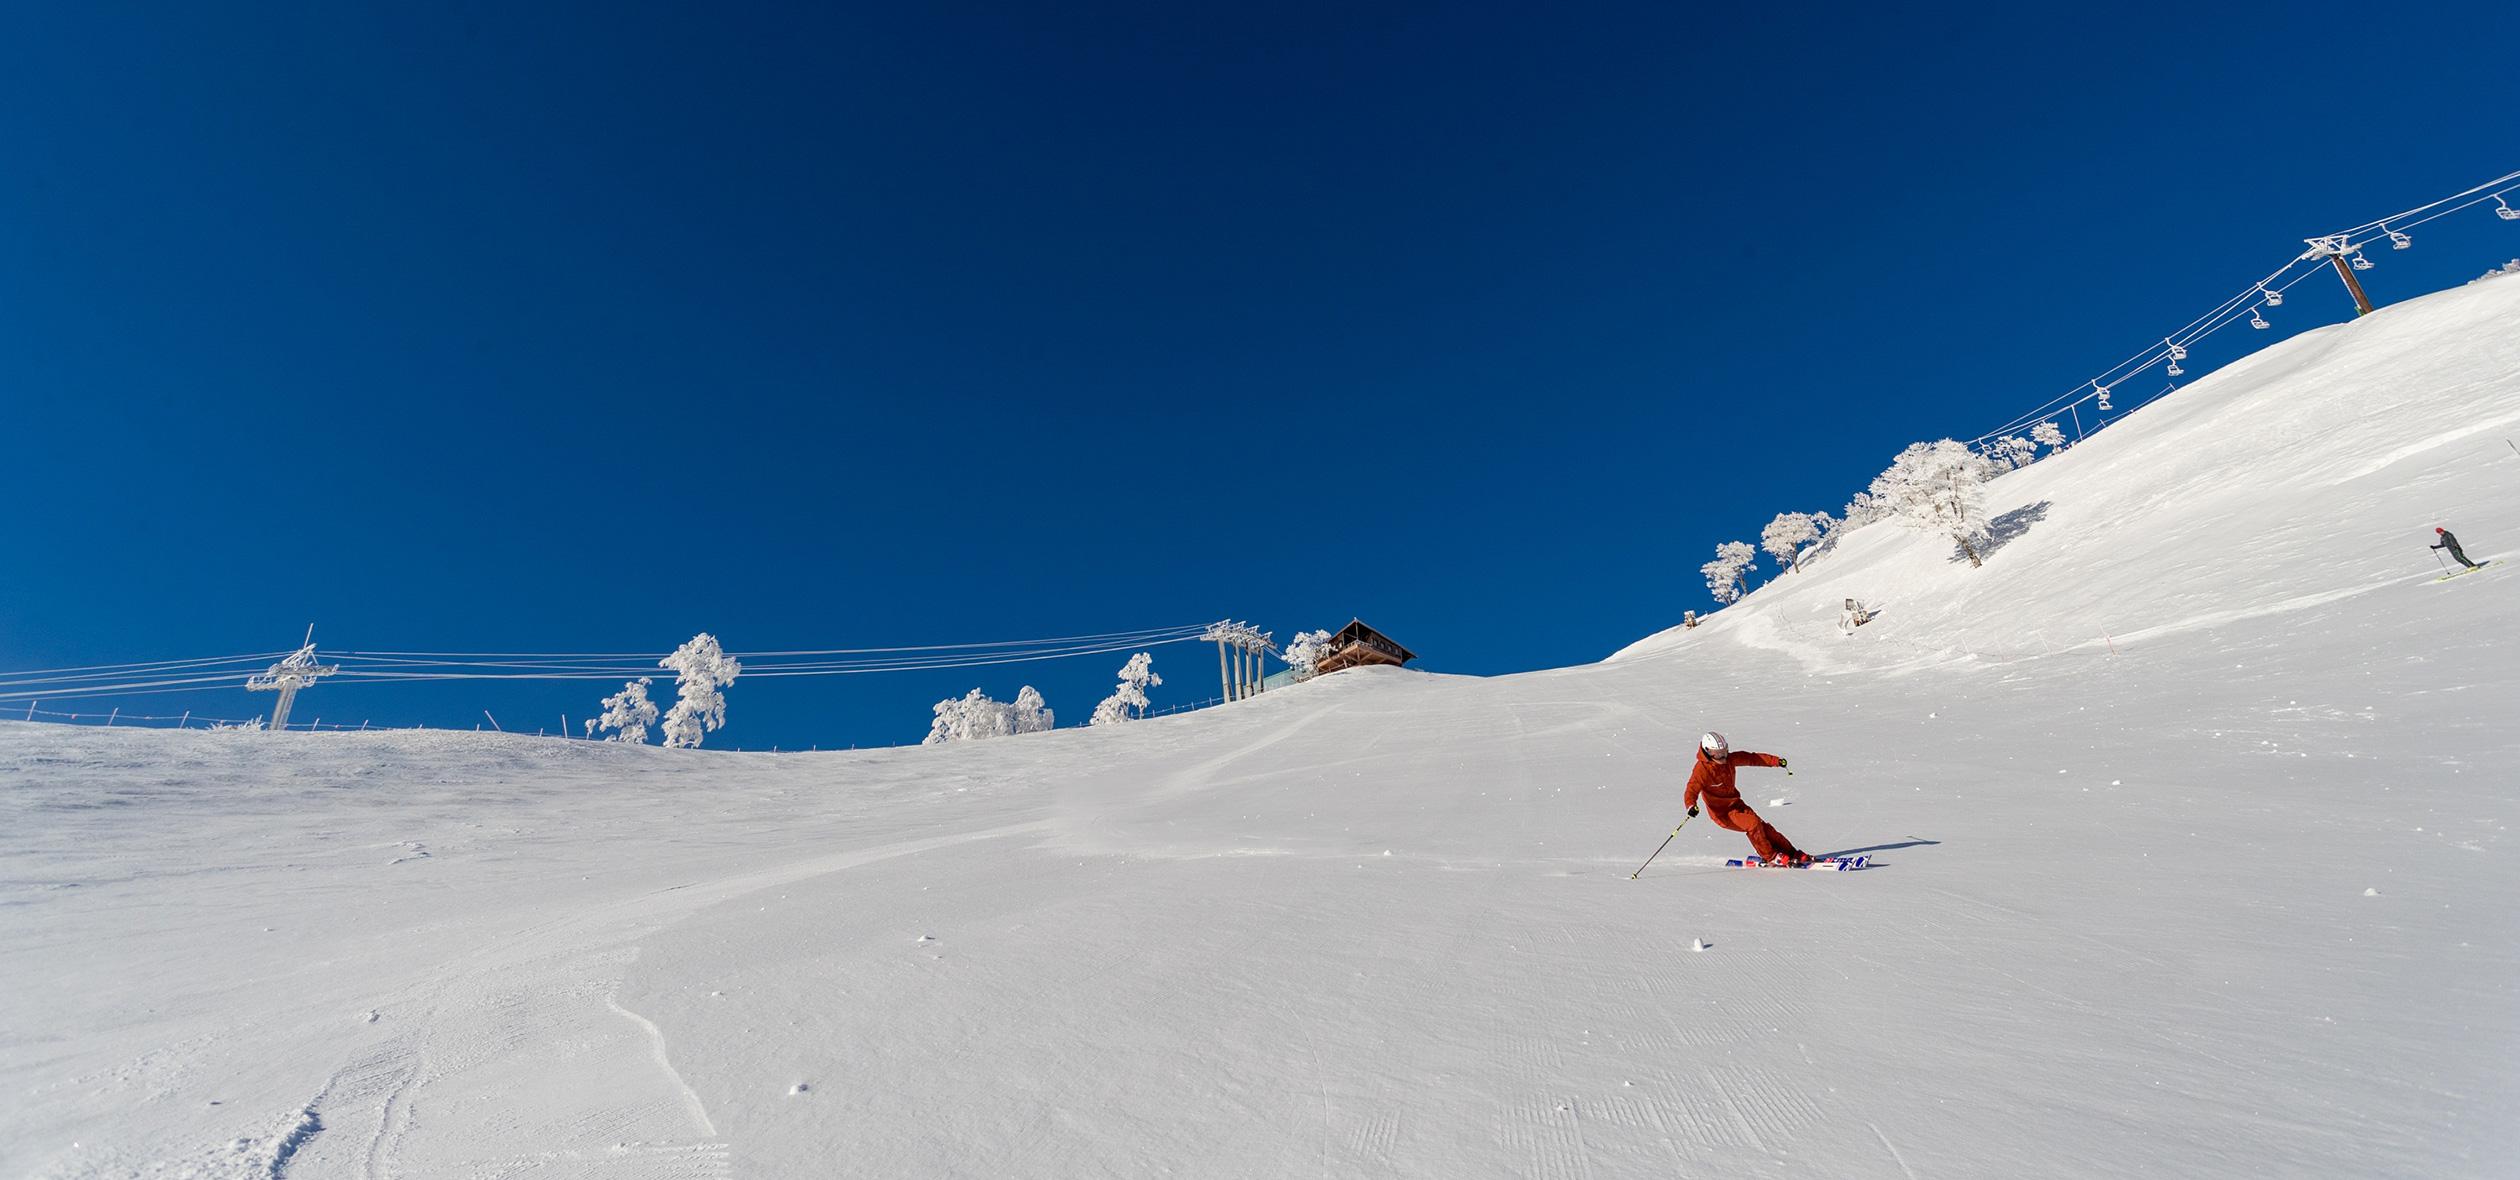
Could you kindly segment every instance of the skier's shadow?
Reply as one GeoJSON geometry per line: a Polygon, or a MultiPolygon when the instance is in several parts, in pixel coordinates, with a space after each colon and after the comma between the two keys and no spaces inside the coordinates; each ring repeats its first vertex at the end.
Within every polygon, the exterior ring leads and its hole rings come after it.
{"type": "Polygon", "coordinates": [[[1828,857],[1839,857],[1924,846],[1938,845],[1940,841],[1912,838],[1907,841],[1846,849],[1823,854],[1828,857]]]}

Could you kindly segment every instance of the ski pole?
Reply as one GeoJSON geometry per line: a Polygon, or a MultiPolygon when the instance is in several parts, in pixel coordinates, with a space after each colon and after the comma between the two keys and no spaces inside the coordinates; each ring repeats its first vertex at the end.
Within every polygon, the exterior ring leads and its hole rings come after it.
{"type": "Polygon", "coordinates": [[[2437,547],[2435,550],[2437,561],[2444,570],[2447,568],[2446,559],[2437,547]]]}
{"type": "Polygon", "coordinates": [[[1637,879],[1645,867],[1649,867],[1652,860],[1656,858],[1694,815],[1685,815],[1680,824],[1676,826],[1643,865],[1631,875],[1631,880],[1637,879]]]}

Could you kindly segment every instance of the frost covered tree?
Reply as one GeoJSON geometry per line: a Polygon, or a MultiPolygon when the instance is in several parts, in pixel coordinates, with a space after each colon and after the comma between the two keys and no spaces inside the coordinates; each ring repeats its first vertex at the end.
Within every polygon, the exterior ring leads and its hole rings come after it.
{"type": "Polygon", "coordinates": [[[1890,512],[1869,491],[1857,493],[1844,508],[1839,532],[1849,531],[1887,518],[1890,512]]]}
{"type": "Polygon", "coordinates": [[[1047,731],[1054,726],[1054,715],[1037,689],[1026,684],[1012,703],[990,699],[981,688],[974,688],[963,697],[945,699],[934,706],[931,730],[922,742],[923,746],[1047,731]]]}
{"type": "Polygon", "coordinates": [[[972,738],[975,734],[975,724],[987,706],[995,705],[976,687],[966,696],[943,699],[934,705],[931,728],[921,744],[933,746],[972,738]]]}
{"type": "Polygon", "coordinates": [[[2015,469],[2028,466],[2036,459],[2039,444],[2031,439],[2016,435],[2000,439],[1989,445],[1989,458],[2006,469],[2015,469]]]}
{"type": "Polygon", "coordinates": [[[1761,547],[1789,572],[1799,570],[1803,549],[1821,539],[1821,529],[1812,513],[1785,513],[1777,516],[1763,529],[1761,547]]]}
{"type": "Polygon", "coordinates": [[[1055,717],[1041,693],[1031,685],[1024,685],[1009,709],[1009,727],[1011,733],[1020,734],[1048,731],[1054,727],[1055,717]]]}
{"type": "Polygon", "coordinates": [[[732,684],[741,671],[739,662],[723,653],[717,640],[704,631],[658,662],[660,667],[676,672],[677,702],[663,720],[664,745],[669,748],[695,748],[701,745],[703,733],[721,728],[725,722],[726,703],[721,688],[732,684]]]}
{"type": "Polygon", "coordinates": [[[1872,481],[1869,494],[1906,527],[1951,536],[1975,568],[1983,565],[1979,550],[1987,531],[1982,482],[1990,470],[1984,459],[1956,441],[1946,439],[1931,443],[1916,443],[1905,449],[1883,473],[1872,481]]]}
{"type": "Polygon", "coordinates": [[[2063,430],[2053,421],[2044,421],[2032,429],[2030,440],[2037,445],[2048,447],[2052,453],[2065,448],[2067,444],[2063,430]]]}
{"type": "Polygon", "coordinates": [[[593,739],[599,732],[610,731],[602,740],[631,744],[643,744],[646,740],[648,727],[658,720],[658,710],[647,694],[653,679],[644,677],[627,682],[621,691],[602,700],[603,714],[584,723],[588,736],[593,739]]]}
{"type": "Polygon", "coordinates": [[[1744,573],[1755,568],[1757,550],[1747,542],[1732,541],[1719,544],[1716,559],[1700,567],[1718,604],[1730,604],[1745,594],[1744,573]]]}
{"type": "Polygon", "coordinates": [[[980,687],[959,698],[948,698],[936,704],[930,732],[923,741],[922,745],[939,745],[956,741],[978,740],[1015,733],[1010,705],[988,698],[980,687]]]}
{"type": "Polygon", "coordinates": [[[1120,671],[1118,684],[1113,694],[1098,703],[1089,722],[1093,725],[1109,725],[1142,717],[1149,704],[1146,688],[1162,685],[1162,678],[1151,670],[1151,653],[1141,652],[1133,655],[1120,671]]]}
{"type": "Polygon", "coordinates": [[[1299,683],[1319,674],[1318,667],[1320,661],[1328,652],[1332,634],[1324,629],[1310,632],[1297,632],[1285,648],[1282,657],[1299,683]]]}

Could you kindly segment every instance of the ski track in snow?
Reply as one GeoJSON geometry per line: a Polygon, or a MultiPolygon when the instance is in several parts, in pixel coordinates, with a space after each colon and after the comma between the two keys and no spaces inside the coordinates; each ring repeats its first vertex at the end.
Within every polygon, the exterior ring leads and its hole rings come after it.
{"type": "Polygon", "coordinates": [[[0,1174],[433,1177],[1284,1175],[1567,1178],[1822,1171],[1847,1176],[2144,1175],[2482,1175],[2520,1151],[2520,953],[2507,937],[2520,681],[2507,636],[2515,579],[2430,586],[2425,530],[2446,522],[2487,550],[2520,536],[2520,465],[2492,432],[2520,420],[2519,279],[2446,292],[2268,349],[1989,489],[1992,510],[2039,506],[2032,525],[1972,572],[1928,540],[1877,526],[1693,629],[1649,637],[1604,664],[1483,680],[1364,669],[1200,714],[934,749],[771,757],[459,734],[244,735],[0,726],[0,1174]],[[1874,852],[1863,873],[1742,873],[1740,835],[1692,823],[1639,880],[1627,875],[1671,826],[1697,731],[1792,755],[1798,775],[1744,778],[1745,796],[1805,847],[1874,852]],[[1852,637],[1835,630],[1838,597],[1889,604],[1852,637]]]}

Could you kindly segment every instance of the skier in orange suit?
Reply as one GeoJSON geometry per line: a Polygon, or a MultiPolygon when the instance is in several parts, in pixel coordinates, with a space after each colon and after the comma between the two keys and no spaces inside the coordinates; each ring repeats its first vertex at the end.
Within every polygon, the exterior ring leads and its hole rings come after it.
{"type": "Polygon", "coordinates": [[[1719,827],[1746,833],[1757,855],[1773,865],[1805,865],[1812,859],[1744,802],[1735,784],[1735,769],[1744,766],[1787,768],[1787,759],[1770,754],[1731,750],[1723,734],[1710,731],[1702,736],[1699,754],[1688,781],[1684,800],[1688,816],[1697,816],[1702,797],[1706,811],[1719,827]]]}

